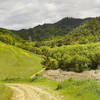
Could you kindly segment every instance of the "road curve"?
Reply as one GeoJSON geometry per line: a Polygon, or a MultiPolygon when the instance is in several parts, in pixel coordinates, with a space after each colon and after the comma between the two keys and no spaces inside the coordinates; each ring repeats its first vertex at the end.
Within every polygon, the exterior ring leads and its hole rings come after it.
{"type": "Polygon", "coordinates": [[[55,96],[50,93],[47,91],[32,85],[22,84],[5,84],[13,90],[13,95],[11,99],[14,100],[62,100],[59,96],[55,96]]]}

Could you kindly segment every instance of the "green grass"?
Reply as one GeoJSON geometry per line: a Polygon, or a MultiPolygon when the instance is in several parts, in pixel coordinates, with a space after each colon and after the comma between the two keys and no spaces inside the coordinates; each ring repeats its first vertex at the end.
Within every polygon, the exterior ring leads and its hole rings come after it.
{"type": "MultiPolygon", "coordinates": [[[[32,79],[30,79],[30,75],[31,76],[35,73],[41,70],[42,68],[41,61],[42,61],[41,57],[40,57],[36,55],[19,48],[9,45],[5,44],[1,42],[0,43],[0,80],[5,80],[4,83],[6,82],[11,82],[15,83],[15,82],[31,84],[39,86],[51,92],[52,93],[62,95],[64,96],[63,100],[99,100],[100,98],[100,82],[98,82],[95,80],[78,80],[76,81],[71,79],[63,81],[64,82],[59,83],[55,81],[40,77],[42,76],[36,76],[36,77],[32,79]],[[59,87],[60,85],[60,88],[58,88],[59,87]],[[57,87],[58,89],[57,91],[57,87]]],[[[0,85],[0,100],[10,100],[11,94],[12,96],[12,91],[7,87],[4,86],[3,83],[1,84],[0,85]]]]}
{"type": "Polygon", "coordinates": [[[10,100],[11,98],[12,93],[11,89],[7,87],[2,84],[0,84],[0,100],[10,100]]]}
{"type": "Polygon", "coordinates": [[[22,78],[20,79],[28,78],[35,73],[41,70],[42,69],[42,65],[41,64],[42,58],[32,53],[26,51],[22,49],[9,45],[5,44],[1,42],[0,43],[0,80],[6,80],[11,79],[22,78]]]}
{"type": "Polygon", "coordinates": [[[40,78],[36,79],[33,83],[34,85],[38,85],[44,87],[44,88],[48,88],[48,90],[50,90],[54,91],[54,92],[59,94],[60,95],[64,96],[64,100],[100,100],[100,82],[98,82],[95,80],[71,80],[73,79],[66,80],[60,83],[59,83],[55,81],[50,80],[43,78],[40,78]],[[61,85],[61,88],[58,90],[56,90],[59,84],[61,85]]]}
{"type": "Polygon", "coordinates": [[[84,80],[76,81],[72,80],[69,80],[65,81],[61,83],[62,87],[63,88],[58,91],[61,92],[64,96],[70,100],[100,100],[100,83],[95,81],[96,80],[84,80]]]}

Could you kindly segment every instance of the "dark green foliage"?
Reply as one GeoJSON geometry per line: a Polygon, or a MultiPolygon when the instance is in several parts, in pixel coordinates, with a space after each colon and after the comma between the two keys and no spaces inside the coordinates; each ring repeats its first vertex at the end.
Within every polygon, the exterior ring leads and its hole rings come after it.
{"type": "Polygon", "coordinates": [[[48,66],[47,69],[57,69],[58,67],[58,61],[56,59],[49,57],[42,63],[46,66],[48,66]]]}
{"type": "Polygon", "coordinates": [[[14,45],[15,43],[15,39],[10,35],[0,35],[0,39],[1,41],[6,43],[9,44],[14,45]]]}
{"type": "Polygon", "coordinates": [[[59,46],[67,45],[78,44],[84,44],[93,42],[97,42],[100,41],[100,18],[98,17],[96,18],[95,18],[87,20],[85,19],[84,23],[79,26],[75,28],[74,28],[69,32],[66,31],[67,35],[66,33],[63,37],[63,34],[62,37],[57,37],[49,41],[43,41],[40,43],[41,42],[37,42],[35,46],[37,47],[44,46],[54,47],[56,46],[60,47],[59,46]]]}
{"type": "Polygon", "coordinates": [[[57,86],[56,90],[58,90],[62,89],[62,84],[60,82],[57,86]]]}
{"type": "MultiPolygon", "coordinates": [[[[62,45],[79,44],[84,44],[92,42],[96,42],[100,41],[100,18],[98,17],[96,18],[95,18],[85,22],[83,23],[85,24],[81,25],[68,34],[65,36],[66,37],[59,41],[62,42],[62,45]]],[[[56,42],[57,44],[59,40],[57,40],[56,42]]]]}
{"type": "Polygon", "coordinates": [[[21,42],[23,40],[21,38],[13,33],[6,29],[0,28],[0,41],[4,42],[8,44],[15,45],[16,42],[21,42]]]}
{"type": "Polygon", "coordinates": [[[41,47],[42,54],[45,55],[45,59],[43,60],[45,60],[43,64],[45,65],[47,69],[53,69],[60,68],[64,70],[71,71],[81,72],[86,70],[95,69],[99,68],[100,66],[100,43],[90,43],[92,44],[80,45],[72,45],[59,47],[51,48],[45,47],[41,47]]]}
{"type": "Polygon", "coordinates": [[[52,24],[48,24],[40,25],[34,28],[20,30],[18,31],[12,31],[14,32],[20,36],[24,39],[26,40],[30,40],[30,36],[31,38],[31,40],[34,41],[40,41],[49,40],[53,39],[58,38],[65,35],[65,34],[69,32],[84,22],[85,18],[83,21],[83,19],[71,18],[65,18],[56,23],[52,24]]]}
{"type": "Polygon", "coordinates": [[[36,75],[34,77],[30,79],[30,82],[32,82],[38,79],[38,77],[40,76],[36,75]]]}

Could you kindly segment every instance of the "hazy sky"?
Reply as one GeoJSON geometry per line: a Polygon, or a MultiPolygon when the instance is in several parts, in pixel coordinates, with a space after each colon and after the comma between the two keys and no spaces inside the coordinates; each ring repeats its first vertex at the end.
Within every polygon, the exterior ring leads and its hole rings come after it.
{"type": "Polygon", "coordinates": [[[2,27],[12,29],[17,29],[33,27],[40,24],[46,23],[50,23],[55,22],[61,19],[61,18],[69,16],[70,17],[74,17],[83,18],[87,17],[100,16],[100,0],[0,0],[0,27],[2,27]]]}

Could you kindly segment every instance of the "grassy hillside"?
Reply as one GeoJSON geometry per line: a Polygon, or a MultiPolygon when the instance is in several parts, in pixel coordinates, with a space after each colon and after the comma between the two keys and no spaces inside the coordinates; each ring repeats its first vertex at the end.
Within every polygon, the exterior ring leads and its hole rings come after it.
{"type": "Polygon", "coordinates": [[[10,89],[2,84],[0,84],[0,100],[10,100],[10,96],[11,98],[12,93],[11,89],[10,89]]]}
{"type": "Polygon", "coordinates": [[[31,76],[33,74],[42,69],[41,60],[42,60],[41,57],[38,56],[23,50],[16,47],[14,47],[10,45],[5,44],[1,42],[0,43],[0,80],[10,78],[27,78],[31,76]]]}

